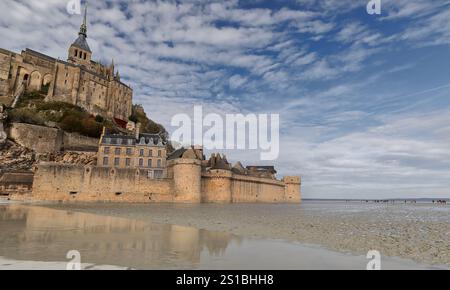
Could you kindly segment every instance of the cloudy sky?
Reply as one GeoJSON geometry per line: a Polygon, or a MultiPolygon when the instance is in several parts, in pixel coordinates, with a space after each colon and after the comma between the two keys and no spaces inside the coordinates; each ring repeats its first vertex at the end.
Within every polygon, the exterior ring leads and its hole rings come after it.
{"type": "MultiPolygon", "coordinates": [[[[369,0],[293,0],[203,1],[197,0],[175,1],[129,1],[111,0],[89,2],[88,40],[96,60],[108,63],[114,58],[124,82],[133,86],[135,102],[143,104],[149,116],[173,131],[170,122],[174,114],[186,112],[192,114],[194,104],[203,104],[205,113],[279,113],[281,120],[281,155],[275,162],[280,174],[302,174],[304,198],[323,198],[450,197],[450,0],[382,0],[382,15],[368,15],[365,6],[369,0]]],[[[67,48],[76,37],[82,16],[67,14],[65,0],[2,0],[0,4],[0,47],[18,52],[27,47],[63,59],[67,59],[67,48]]],[[[227,152],[229,161],[246,160],[246,164],[259,162],[259,151],[234,151],[227,152]]]]}

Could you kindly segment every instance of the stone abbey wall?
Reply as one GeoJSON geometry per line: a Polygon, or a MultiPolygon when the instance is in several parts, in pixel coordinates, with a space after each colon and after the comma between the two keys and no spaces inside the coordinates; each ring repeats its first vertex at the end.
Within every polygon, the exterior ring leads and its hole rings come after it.
{"type": "Polygon", "coordinates": [[[65,149],[77,149],[85,148],[97,151],[99,139],[86,137],[75,133],[70,133],[54,128],[21,123],[12,123],[7,131],[10,139],[23,146],[33,150],[38,153],[58,152],[65,149]]]}
{"type": "Polygon", "coordinates": [[[109,168],[105,167],[68,165],[60,165],[52,163],[43,164],[39,165],[35,173],[33,187],[33,198],[39,200],[62,201],[94,201],[117,202],[173,202],[173,186],[171,180],[163,179],[150,179],[146,174],[146,170],[109,168]]]}
{"type": "Polygon", "coordinates": [[[301,202],[299,177],[288,177],[283,181],[232,174],[229,170],[213,170],[202,172],[201,161],[194,159],[176,159],[170,161],[168,165],[168,177],[164,179],[153,179],[145,169],[122,168],[124,169],[93,166],[64,165],[52,163],[44,163],[39,165],[35,173],[33,187],[33,198],[37,200],[66,201],[95,201],[118,202],[137,202],[141,203],[156,202],[205,203],[252,203],[256,202],[267,203],[282,203],[286,202],[297,203],[301,202]]]}
{"type": "Polygon", "coordinates": [[[64,132],[58,129],[21,123],[12,123],[8,129],[7,128],[8,137],[20,145],[33,150],[38,153],[43,153],[60,151],[64,136],[64,132]]]}
{"type": "Polygon", "coordinates": [[[257,203],[255,202],[270,203],[297,202],[301,202],[300,191],[300,178],[296,177],[290,177],[284,181],[253,177],[234,174],[230,171],[226,170],[211,170],[202,174],[202,202],[226,203],[230,202],[235,203],[257,203]]]}
{"type": "Polygon", "coordinates": [[[233,202],[261,202],[270,203],[285,202],[285,184],[281,181],[266,179],[243,176],[234,176],[232,183],[232,198],[233,202]]]}
{"type": "Polygon", "coordinates": [[[90,137],[83,136],[79,134],[75,133],[64,132],[63,139],[62,148],[60,149],[69,150],[89,149],[93,151],[98,151],[99,139],[90,137]]]}

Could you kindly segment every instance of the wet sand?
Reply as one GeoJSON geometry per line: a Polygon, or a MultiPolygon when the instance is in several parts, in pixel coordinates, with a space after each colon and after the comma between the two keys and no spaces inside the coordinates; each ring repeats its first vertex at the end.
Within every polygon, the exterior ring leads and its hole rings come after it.
{"type": "MultiPolygon", "coordinates": [[[[0,256],[0,270],[65,270],[67,262],[57,262],[35,261],[25,261],[8,259],[0,256]]],[[[82,264],[81,265],[81,270],[131,270],[131,269],[123,267],[114,266],[108,265],[82,264]]]]}
{"type": "Polygon", "coordinates": [[[175,224],[213,231],[219,231],[251,238],[264,238],[298,242],[305,244],[319,245],[327,249],[355,255],[365,255],[370,250],[378,250],[383,257],[399,257],[430,265],[442,265],[450,267],[450,207],[443,205],[419,204],[369,204],[357,202],[318,202],[308,201],[298,205],[234,204],[230,205],[210,204],[191,205],[157,204],[146,205],[134,204],[52,204],[47,207],[93,213],[103,215],[129,218],[165,224],[175,224]]]}
{"type": "MultiPolygon", "coordinates": [[[[73,262],[73,252],[76,252],[82,269],[240,269],[351,269],[364,270],[369,260],[365,255],[346,254],[328,250],[321,247],[280,240],[244,237],[223,231],[214,231],[164,223],[155,223],[146,219],[125,218],[106,214],[112,210],[122,212],[122,208],[118,209],[113,205],[81,206],[84,211],[96,210],[105,211],[104,215],[67,210],[50,208],[37,205],[7,204],[0,204],[0,270],[19,269],[66,269],[69,262],[73,262]]],[[[381,256],[381,269],[442,269],[442,268],[414,262],[410,260],[381,256]]],[[[137,214],[142,206],[122,205],[137,214]]]]}

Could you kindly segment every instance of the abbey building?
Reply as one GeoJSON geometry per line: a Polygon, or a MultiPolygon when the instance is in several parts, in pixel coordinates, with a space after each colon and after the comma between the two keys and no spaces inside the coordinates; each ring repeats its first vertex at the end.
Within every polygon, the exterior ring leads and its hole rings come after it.
{"type": "Polygon", "coordinates": [[[0,102],[10,106],[17,95],[27,91],[39,91],[46,94],[46,101],[57,101],[70,103],[82,107],[94,115],[100,115],[122,121],[127,121],[131,114],[133,89],[121,81],[119,73],[116,69],[113,61],[107,66],[92,60],[93,53],[90,48],[87,41],[87,10],[85,10],[84,19],[77,38],[69,47],[67,61],[59,60],[30,49],[26,49],[19,54],[9,51],[0,48],[0,102]]]}

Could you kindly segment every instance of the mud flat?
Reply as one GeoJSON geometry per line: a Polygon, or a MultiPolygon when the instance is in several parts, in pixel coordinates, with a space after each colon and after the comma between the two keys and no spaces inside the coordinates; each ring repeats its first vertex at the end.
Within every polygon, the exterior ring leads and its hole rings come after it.
{"type": "Polygon", "coordinates": [[[383,257],[399,257],[430,265],[450,267],[450,205],[418,204],[368,204],[360,202],[322,202],[308,201],[298,205],[234,204],[230,205],[212,204],[188,205],[156,204],[147,205],[133,204],[60,204],[46,205],[49,207],[103,215],[130,218],[145,221],[166,224],[174,224],[253,238],[277,239],[321,246],[327,249],[354,255],[366,255],[369,250],[378,250],[383,257]]]}
{"type": "MultiPolygon", "coordinates": [[[[17,269],[65,269],[79,262],[82,269],[255,269],[350,269],[365,270],[369,261],[365,254],[359,255],[328,250],[320,246],[271,238],[260,238],[237,235],[226,231],[215,231],[165,223],[157,223],[150,221],[147,212],[154,212],[167,206],[150,206],[122,205],[118,208],[110,205],[82,206],[83,211],[103,211],[103,215],[75,210],[49,208],[34,204],[26,205],[14,203],[0,205],[0,270],[17,269]],[[124,209],[132,210],[133,215],[139,214],[140,218],[124,217],[124,209]]],[[[380,263],[381,269],[441,269],[446,268],[383,255],[380,263]]],[[[209,214],[216,206],[202,206],[203,214],[209,214]]],[[[170,214],[177,217],[172,211],[183,212],[184,206],[168,210],[170,214]]],[[[220,211],[224,219],[229,217],[228,209],[220,211]]],[[[256,207],[246,208],[249,212],[254,211],[256,207]]],[[[266,234],[274,229],[266,228],[266,234]]],[[[280,233],[270,233],[274,237],[280,233]]]]}

